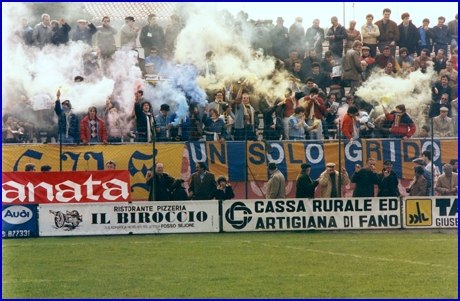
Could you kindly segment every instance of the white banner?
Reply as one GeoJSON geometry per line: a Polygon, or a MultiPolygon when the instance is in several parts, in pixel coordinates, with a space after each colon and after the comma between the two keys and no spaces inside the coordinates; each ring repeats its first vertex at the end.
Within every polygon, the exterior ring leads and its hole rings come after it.
{"type": "Polygon", "coordinates": [[[403,199],[403,228],[458,228],[458,198],[453,196],[429,196],[425,197],[408,197],[403,199]]]}
{"type": "Polygon", "coordinates": [[[39,236],[45,236],[103,235],[118,234],[143,234],[209,232],[219,232],[219,210],[217,201],[178,201],[176,202],[99,203],[95,204],[40,204],[38,208],[39,212],[39,236]]]}
{"type": "Polygon", "coordinates": [[[400,200],[396,198],[337,198],[333,199],[296,199],[274,200],[232,200],[223,202],[223,232],[252,231],[277,231],[308,230],[312,229],[321,230],[366,229],[393,229],[401,227],[400,214],[400,200]]]}

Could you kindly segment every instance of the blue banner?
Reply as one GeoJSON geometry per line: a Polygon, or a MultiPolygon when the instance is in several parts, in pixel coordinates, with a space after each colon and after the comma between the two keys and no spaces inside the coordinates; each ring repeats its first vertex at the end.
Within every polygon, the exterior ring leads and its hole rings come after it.
{"type": "Polygon", "coordinates": [[[13,238],[34,237],[38,237],[38,226],[37,205],[2,205],[2,238],[13,238]]]}

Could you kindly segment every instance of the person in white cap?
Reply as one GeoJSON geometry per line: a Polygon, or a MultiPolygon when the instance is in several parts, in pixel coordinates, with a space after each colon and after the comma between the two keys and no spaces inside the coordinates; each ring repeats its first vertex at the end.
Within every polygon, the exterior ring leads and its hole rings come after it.
{"type": "Polygon", "coordinates": [[[438,179],[435,186],[435,189],[438,194],[444,196],[458,196],[458,174],[453,172],[453,170],[452,165],[446,163],[443,167],[443,172],[444,172],[438,179]]]}
{"type": "Polygon", "coordinates": [[[92,36],[97,32],[97,28],[89,21],[82,19],[81,19],[77,21],[78,25],[78,26],[72,36],[72,39],[74,42],[81,41],[91,46],[92,46],[92,36]]]}
{"type": "Polygon", "coordinates": [[[446,107],[442,107],[438,110],[440,110],[440,115],[433,118],[433,135],[436,137],[453,137],[453,125],[452,118],[448,117],[447,117],[449,109],[446,107]]]}
{"type": "Polygon", "coordinates": [[[285,184],[285,179],[283,174],[278,170],[276,165],[273,161],[268,164],[268,169],[270,174],[270,178],[268,182],[267,181],[266,192],[266,199],[283,199],[286,197],[285,184]]]}
{"type": "Polygon", "coordinates": [[[125,23],[121,28],[120,33],[121,31],[120,38],[121,44],[120,44],[122,47],[126,45],[131,49],[135,49],[136,45],[136,40],[138,36],[139,28],[134,26],[135,19],[131,16],[129,16],[125,18],[125,23]]]}
{"type": "MultiPolygon", "coordinates": [[[[320,176],[318,180],[321,187],[321,198],[334,198],[340,196],[339,191],[340,187],[339,186],[339,172],[335,170],[336,164],[332,162],[326,164],[326,169],[320,176]]],[[[341,185],[344,186],[348,185],[350,181],[346,169],[342,166],[341,181],[341,185]]]]}

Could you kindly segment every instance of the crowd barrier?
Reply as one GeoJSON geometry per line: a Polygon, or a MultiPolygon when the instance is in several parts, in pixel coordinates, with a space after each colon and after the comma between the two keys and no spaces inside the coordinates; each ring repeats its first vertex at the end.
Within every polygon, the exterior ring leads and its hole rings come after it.
{"type": "MultiPolygon", "coordinates": [[[[393,169],[406,188],[414,175],[412,160],[421,157],[422,152],[427,149],[434,149],[433,163],[441,170],[442,164],[447,163],[452,159],[458,158],[458,139],[435,139],[433,147],[430,140],[416,139],[405,140],[397,139],[359,139],[352,143],[325,142],[315,141],[226,142],[198,142],[112,145],[63,146],[61,153],[59,145],[47,144],[2,145],[2,172],[23,171],[27,163],[35,163],[38,168],[45,164],[52,166],[52,171],[59,171],[62,163],[62,171],[86,171],[103,170],[105,161],[112,160],[116,162],[118,170],[129,170],[130,192],[133,200],[145,200],[148,196],[148,188],[145,181],[147,171],[152,169],[155,154],[155,162],[164,163],[164,171],[175,178],[182,178],[188,183],[192,175],[196,170],[196,162],[204,161],[210,171],[218,177],[222,175],[227,177],[234,188],[236,199],[253,199],[264,198],[265,190],[264,186],[269,177],[267,166],[268,162],[275,162],[287,181],[287,197],[295,197],[295,181],[299,173],[301,164],[307,162],[311,164],[311,178],[316,180],[325,169],[328,162],[339,163],[338,158],[340,153],[341,163],[351,177],[357,164],[364,165],[367,158],[372,157],[376,159],[376,168],[381,171],[384,160],[392,160],[393,169]]],[[[342,196],[350,196],[347,192],[353,191],[353,184],[345,187],[342,196]]],[[[399,190],[404,195],[404,187],[399,190]]],[[[320,196],[318,188],[316,197],[320,196]]]]}
{"type": "MultiPolygon", "coordinates": [[[[67,236],[174,233],[240,232],[318,230],[370,230],[379,229],[458,228],[458,197],[436,197],[368,198],[296,199],[287,198],[280,200],[256,199],[252,200],[242,199],[222,201],[211,200],[205,201],[130,202],[128,196],[124,195],[123,181],[119,180],[112,181],[111,185],[102,182],[101,177],[91,175],[85,183],[86,189],[81,189],[81,185],[69,180],[65,183],[56,180],[54,184],[41,182],[29,183],[23,187],[13,181],[2,181],[2,238],[13,238],[47,236],[67,236]],[[37,192],[39,189],[49,196],[31,199],[31,191],[37,192]],[[53,193],[62,195],[52,199],[53,193]],[[128,201],[117,201],[120,197],[128,201]]],[[[74,172],[80,174],[92,174],[87,172],[74,172]]]]}

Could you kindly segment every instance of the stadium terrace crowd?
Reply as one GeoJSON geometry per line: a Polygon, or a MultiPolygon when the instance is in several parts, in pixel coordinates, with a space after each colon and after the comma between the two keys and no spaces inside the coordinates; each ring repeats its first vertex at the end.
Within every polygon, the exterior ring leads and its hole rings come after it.
{"type": "MultiPolygon", "coordinates": [[[[34,110],[30,95],[20,94],[10,97],[2,119],[3,143],[55,142],[60,140],[64,143],[79,144],[136,142],[145,143],[156,141],[234,141],[263,139],[268,140],[313,140],[334,139],[341,135],[344,139],[371,138],[430,138],[432,133],[437,137],[457,137],[458,111],[457,87],[458,83],[458,24],[457,17],[446,24],[446,19],[440,16],[431,28],[429,19],[423,19],[423,25],[417,28],[410,19],[410,13],[402,13],[400,25],[391,19],[391,9],[384,9],[380,20],[375,21],[373,15],[367,14],[361,27],[351,20],[348,27],[339,24],[337,17],[331,17],[331,27],[326,30],[320,27],[320,20],[315,19],[311,27],[305,29],[299,16],[289,28],[285,27],[283,18],[279,17],[274,26],[268,22],[259,20],[254,23],[250,37],[252,60],[271,57],[275,60],[275,68],[269,79],[281,74],[287,82],[284,96],[267,102],[253,90],[253,78],[248,77],[235,81],[226,81],[220,89],[204,89],[208,105],[202,105],[185,92],[189,111],[178,121],[178,113],[171,108],[177,107],[165,101],[157,112],[152,111],[152,100],[146,98],[144,89],[138,88],[132,93],[130,117],[126,119],[120,118],[122,112],[117,88],[107,99],[105,107],[90,106],[85,113],[74,112],[71,103],[79,99],[60,99],[61,91],[57,90],[53,109],[34,110]],[[432,97],[419,105],[423,108],[422,115],[411,117],[403,102],[392,108],[384,108],[384,114],[372,117],[374,106],[357,96],[360,86],[374,76],[406,78],[414,72],[429,72],[432,68],[438,78],[432,85],[432,97]],[[346,113],[339,117],[341,107],[346,113]]],[[[160,75],[170,78],[179,90],[183,87],[175,81],[175,75],[180,67],[174,60],[177,37],[186,26],[177,14],[173,14],[166,29],[157,24],[157,15],[148,15],[148,24],[141,28],[135,26],[135,17],[128,16],[120,29],[110,25],[110,17],[104,17],[99,27],[86,20],[78,20],[76,29],[70,37],[71,26],[63,19],[55,20],[43,13],[40,24],[30,27],[26,18],[22,18],[20,28],[14,35],[25,48],[43,49],[47,44],[67,45],[81,41],[91,46],[91,50],[82,57],[82,73],[74,78],[75,82],[99,81],[103,77],[112,78],[110,66],[117,51],[132,51],[136,57],[136,67],[142,71],[145,85],[156,87],[160,75]],[[135,48],[138,40],[143,50],[144,59],[135,48]],[[121,48],[116,46],[115,35],[119,32],[121,48]]],[[[211,50],[203,54],[203,61],[187,65],[197,76],[207,78],[217,74],[226,66],[217,66],[214,60],[216,54],[211,50]]],[[[229,33],[238,36],[244,31],[243,21],[236,21],[229,33]]]]}

